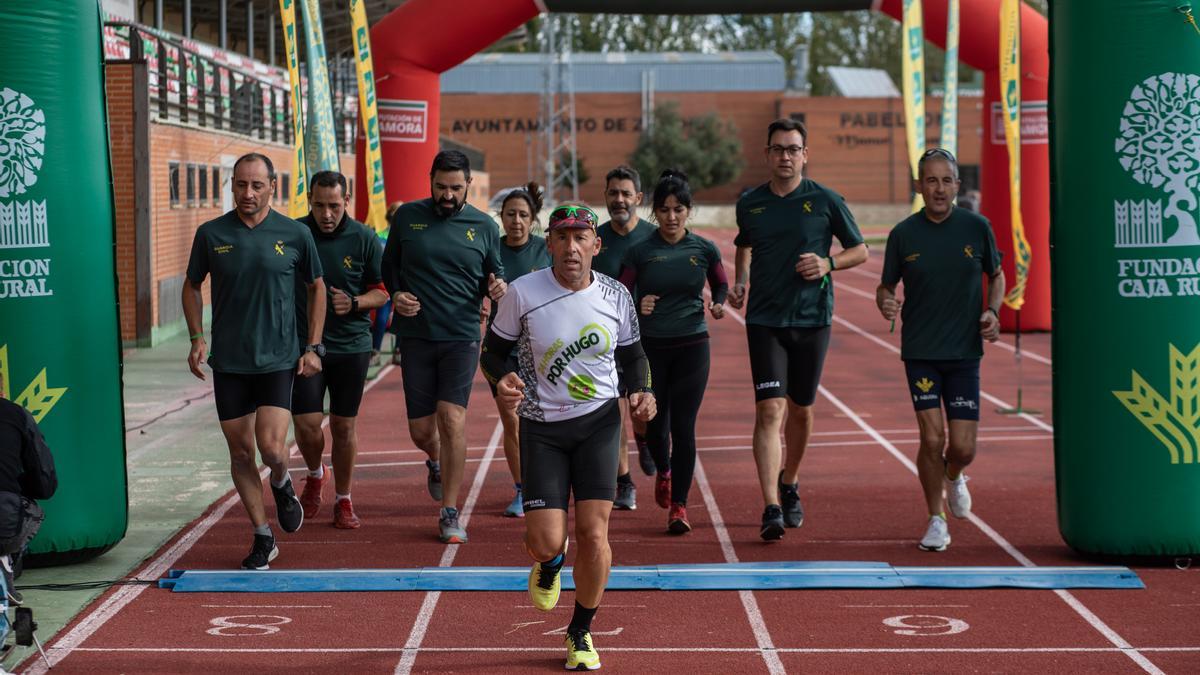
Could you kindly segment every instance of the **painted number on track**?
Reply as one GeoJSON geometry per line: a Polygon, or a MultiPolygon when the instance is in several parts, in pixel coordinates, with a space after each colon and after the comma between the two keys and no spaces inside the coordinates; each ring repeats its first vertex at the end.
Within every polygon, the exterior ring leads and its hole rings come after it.
{"type": "Polygon", "coordinates": [[[280,632],[280,626],[290,623],[292,619],[284,616],[266,615],[237,615],[213,618],[210,622],[213,627],[206,630],[209,635],[226,637],[243,636],[262,636],[274,634],[280,632]]]}
{"type": "Polygon", "coordinates": [[[902,615],[884,619],[883,624],[895,630],[891,631],[898,635],[913,636],[940,636],[961,633],[969,629],[969,624],[963,620],[947,617],[932,615],[902,615]]]}

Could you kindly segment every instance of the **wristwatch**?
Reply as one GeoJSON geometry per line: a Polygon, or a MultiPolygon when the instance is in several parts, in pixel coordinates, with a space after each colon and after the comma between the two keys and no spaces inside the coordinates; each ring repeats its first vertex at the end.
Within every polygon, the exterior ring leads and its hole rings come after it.
{"type": "Polygon", "coordinates": [[[320,358],[324,358],[326,354],[326,349],[324,345],[320,343],[307,345],[305,348],[305,353],[311,352],[316,354],[320,358]]]}

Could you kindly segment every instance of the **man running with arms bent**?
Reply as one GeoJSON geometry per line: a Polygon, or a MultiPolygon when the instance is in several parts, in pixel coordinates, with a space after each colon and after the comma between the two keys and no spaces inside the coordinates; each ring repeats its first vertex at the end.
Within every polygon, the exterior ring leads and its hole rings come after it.
{"type": "Polygon", "coordinates": [[[585,206],[556,207],[548,220],[548,243],[554,266],[516,278],[501,302],[483,348],[480,364],[489,380],[496,383],[498,399],[518,409],[526,531],[525,546],[535,561],[528,582],[533,605],[547,612],[557,604],[567,544],[567,508],[573,491],[577,509],[575,532],[579,549],[573,574],[576,587],[575,613],[567,630],[568,670],[595,670],[601,666],[590,636],[590,625],[602,597],[612,560],[606,533],[615,495],[620,423],[617,364],[622,366],[632,417],[646,422],[655,415],[655,400],[650,388],[649,366],[641,346],[635,306],[627,290],[613,279],[591,271],[591,262],[601,246],[596,234],[597,215],[585,206]],[[517,348],[517,372],[512,371],[508,356],[517,348]]]}

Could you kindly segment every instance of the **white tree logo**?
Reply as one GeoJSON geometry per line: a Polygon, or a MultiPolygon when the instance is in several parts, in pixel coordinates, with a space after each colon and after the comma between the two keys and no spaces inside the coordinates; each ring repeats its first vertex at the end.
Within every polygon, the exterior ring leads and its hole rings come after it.
{"type": "Polygon", "coordinates": [[[45,119],[43,111],[35,107],[34,102],[28,96],[6,87],[0,90],[0,198],[23,194],[37,182],[37,173],[43,162],[45,133],[45,119]]]}
{"type": "Polygon", "coordinates": [[[1115,145],[1120,164],[1138,183],[1162,190],[1168,195],[1168,204],[1161,215],[1176,218],[1178,230],[1164,243],[1168,245],[1200,245],[1194,213],[1197,207],[1196,187],[1200,182],[1200,76],[1180,73],[1165,73],[1150,77],[1134,87],[1124,108],[1115,145]]]}

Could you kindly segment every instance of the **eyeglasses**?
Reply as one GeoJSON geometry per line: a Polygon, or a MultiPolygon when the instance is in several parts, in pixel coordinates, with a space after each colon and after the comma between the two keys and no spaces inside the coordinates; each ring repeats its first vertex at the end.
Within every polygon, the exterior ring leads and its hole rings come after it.
{"type": "Polygon", "coordinates": [[[596,213],[587,206],[579,205],[562,205],[552,210],[548,218],[548,228],[553,229],[563,227],[576,227],[581,226],[594,229],[598,224],[599,219],[596,213]]]}
{"type": "Polygon", "coordinates": [[[950,161],[951,162],[956,164],[956,160],[953,154],[942,148],[930,148],[923,153],[920,158],[922,160],[928,159],[932,157],[941,157],[950,161]]]}
{"type": "Polygon", "coordinates": [[[786,155],[794,158],[799,156],[803,150],[803,146],[795,145],[784,146],[780,145],[768,145],[768,151],[772,154],[778,156],[786,155]]]}

